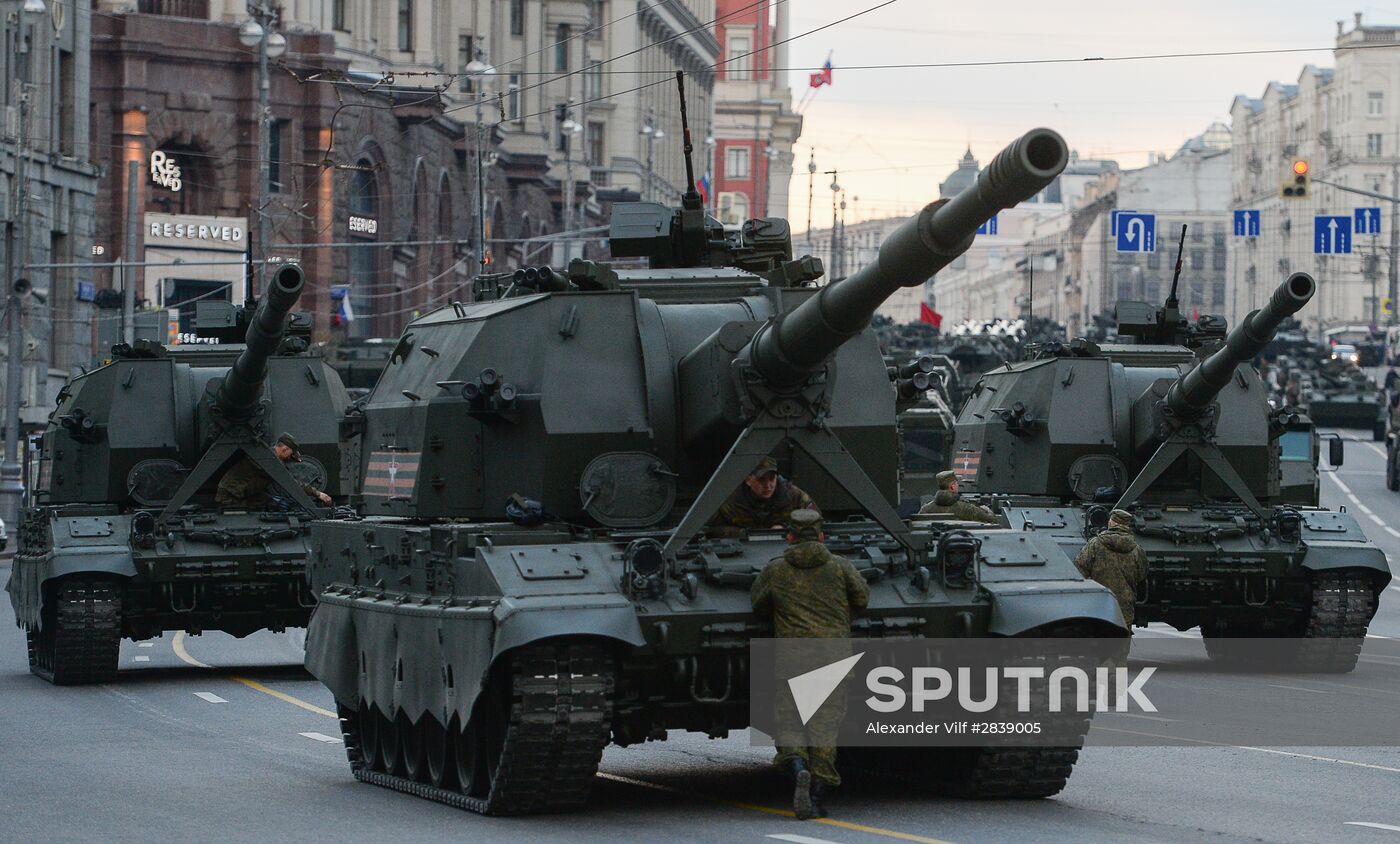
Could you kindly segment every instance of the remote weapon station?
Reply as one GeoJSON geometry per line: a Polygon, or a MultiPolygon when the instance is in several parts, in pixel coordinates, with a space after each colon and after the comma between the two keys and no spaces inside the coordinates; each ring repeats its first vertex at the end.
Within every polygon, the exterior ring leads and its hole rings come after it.
{"type": "Polygon", "coordinates": [[[115,347],[113,362],[74,379],[61,391],[42,438],[34,500],[23,521],[8,589],[19,625],[27,631],[31,670],[56,684],[109,682],[116,674],[120,639],[151,639],[166,630],[220,630],[236,635],[305,625],[315,600],[304,576],[308,515],[322,509],[303,492],[305,482],[333,492],[339,485],[338,424],[349,403],[337,374],[309,349],[310,316],[291,312],[305,284],[301,268],[290,264],[278,268],[256,310],[219,302],[198,302],[197,332],[213,342],[168,346],[148,340],[115,347]],[[286,505],[274,513],[219,508],[213,498],[222,471],[240,458],[252,461],[272,478],[269,486],[286,505]],[[301,461],[283,465],[269,446],[285,431],[298,440],[301,461]]]}
{"type": "MultiPolygon", "coordinates": [[[[482,279],[475,304],[453,304],[410,323],[367,403],[347,416],[343,431],[366,518],[314,523],[311,576],[320,600],[308,632],[306,666],[335,694],[352,772],[361,780],[485,813],[512,814],[584,807],[603,747],[662,738],[669,728],[719,735],[749,725],[748,642],[771,631],[751,611],[749,591],[757,574],[785,545],[781,531],[765,529],[721,537],[706,524],[762,458],[773,455],[826,511],[828,546],[849,558],[873,586],[869,609],[855,622],[854,636],[1122,635],[1121,619],[1106,590],[1082,579],[1050,537],[903,522],[897,515],[896,407],[899,394],[868,328],[874,308],[901,287],[919,285],[965,250],[982,221],[1045,188],[1065,166],[1068,151],[1057,133],[1039,128],[1004,150],[963,194],[927,207],[886,240],[875,263],[843,281],[818,288],[819,262],[792,258],[788,225],[781,219],[751,220],[739,236],[727,235],[690,189],[678,210],[647,202],[618,206],[610,227],[613,257],[647,257],[651,269],[625,270],[578,259],[564,272],[538,267],[482,279]]],[[[1077,757],[1076,747],[984,750],[949,761],[919,757],[928,781],[982,796],[1034,797],[1058,792],[1077,757]]]]}

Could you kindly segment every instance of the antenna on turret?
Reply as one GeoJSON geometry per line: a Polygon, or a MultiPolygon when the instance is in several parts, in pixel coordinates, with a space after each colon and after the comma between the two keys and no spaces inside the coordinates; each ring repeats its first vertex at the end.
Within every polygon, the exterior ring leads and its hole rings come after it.
{"type": "Polygon", "coordinates": [[[703,208],[701,197],[696,189],[696,182],[693,163],[693,145],[686,106],[684,79],[684,71],[676,70],[676,79],[678,88],[683,139],[684,144],[683,148],[687,179],[687,186],[682,198],[682,207],[687,210],[699,210],[703,208]]]}
{"type": "Polygon", "coordinates": [[[1178,309],[1178,288],[1179,280],[1183,267],[1183,260],[1184,242],[1188,228],[1187,224],[1183,224],[1180,236],[1172,283],[1165,307],[1170,310],[1178,309]]]}

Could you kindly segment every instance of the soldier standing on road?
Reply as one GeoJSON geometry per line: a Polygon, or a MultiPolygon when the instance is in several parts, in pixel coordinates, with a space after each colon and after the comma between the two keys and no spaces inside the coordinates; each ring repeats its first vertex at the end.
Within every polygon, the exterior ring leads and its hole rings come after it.
{"type": "MultiPolygon", "coordinates": [[[[868,606],[869,586],[850,562],[825,548],[822,515],[812,508],[792,511],[788,525],[788,547],[782,556],[771,561],[755,581],[751,596],[755,613],[762,617],[771,615],[776,638],[848,639],[852,614],[868,606]]],[[[840,778],[836,768],[836,739],[846,706],[843,695],[832,695],[803,726],[787,696],[780,694],[776,715],[778,746],[774,764],[790,773],[794,780],[794,811],[799,819],[825,816],[824,801],[827,790],[839,786],[840,778]]]]}
{"type": "Polygon", "coordinates": [[[936,475],[940,490],[934,497],[933,501],[921,508],[920,514],[951,514],[955,519],[993,524],[999,524],[999,518],[986,508],[961,499],[959,491],[956,473],[950,469],[936,475]]]}
{"type": "Polygon", "coordinates": [[[711,521],[711,525],[720,529],[716,533],[737,533],[739,528],[757,529],[782,528],[793,511],[800,509],[818,509],[810,496],[790,481],[779,475],[776,461],[771,456],[763,458],[742,484],[724,503],[711,521]]]}
{"type": "Polygon", "coordinates": [[[1084,576],[1105,586],[1116,598],[1130,634],[1134,620],[1138,589],[1148,575],[1148,565],[1146,555],[1136,542],[1132,529],[1133,515],[1125,510],[1115,509],[1111,513],[1108,527],[1088,542],[1075,557],[1074,563],[1084,576]]]}
{"type": "MultiPolygon", "coordinates": [[[[225,472],[218,484],[215,503],[223,507],[237,507],[249,509],[263,509],[268,503],[268,488],[272,478],[251,459],[245,455],[225,472]]],[[[283,433],[273,446],[273,452],[282,463],[300,461],[300,448],[290,433],[283,433]]],[[[307,495],[325,505],[332,504],[332,497],[309,484],[303,484],[302,489],[307,495]]]]}

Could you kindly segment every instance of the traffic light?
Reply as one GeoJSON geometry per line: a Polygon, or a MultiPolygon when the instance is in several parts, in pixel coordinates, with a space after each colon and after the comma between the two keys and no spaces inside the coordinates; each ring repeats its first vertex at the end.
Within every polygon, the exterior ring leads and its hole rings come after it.
{"type": "Polygon", "coordinates": [[[1310,169],[1308,161],[1304,159],[1297,159],[1292,162],[1291,172],[1281,185],[1280,196],[1286,199],[1297,199],[1306,198],[1310,192],[1310,169]]]}

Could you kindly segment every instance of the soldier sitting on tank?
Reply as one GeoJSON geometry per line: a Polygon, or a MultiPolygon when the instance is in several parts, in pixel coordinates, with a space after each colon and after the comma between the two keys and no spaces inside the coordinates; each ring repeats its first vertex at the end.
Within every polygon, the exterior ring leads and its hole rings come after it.
{"type": "Polygon", "coordinates": [[[947,514],[958,520],[996,524],[1000,524],[1000,519],[987,508],[961,499],[956,473],[951,470],[945,470],[936,476],[939,486],[939,490],[931,502],[923,506],[920,511],[920,515],[937,514],[947,514]]]}
{"type": "Polygon", "coordinates": [[[720,536],[737,536],[742,529],[782,528],[793,511],[800,509],[818,509],[810,496],[790,481],[779,474],[776,461],[770,456],[763,458],[742,484],[722,505],[710,522],[713,534],[720,536]]]}
{"type": "MultiPolygon", "coordinates": [[[[852,614],[867,607],[870,587],[849,561],[832,553],[825,547],[822,515],[814,509],[796,509],[789,515],[787,540],[789,545],[783,555],[770,561],[752,586],[751,597],[755,615],[772,618],[775,637],[782,639],[829,639],[832,651],[821,658],[840,659],[850,655],[849,641],[852,614]]],[[[840,778],[836,766],[836,739],[845,709],[845,695],[832,695],[803,725],[790,698],[780,695],[775,713],[776,765],[794,778],[794,811],[799,819],[826,816],[823,804],[827,790],[839,786],[840,778]]]]}
{"type": "MultiPolygon", "coordinates": [[[[222,507],[261,510],[273,502],[274,496],[269,494],[270,476],[250,458],[245,455],[228,469],[218,483],[215,502],[222,507]]],[[[281,462],[286,463],[300,461],[300,449],[291,433],[283,433],[274,444],[273,452],[281,462]]],[[[307,495],[325,505],[333,503],[331,497],[308,483],[301,486],[307,495]]]]}
{"type": "Polygon", "coordinates": [[[1127,511],[1115,508],[1110,515],[1108,526],[1088,542],[1075,557],[1074,563],[1084,576],[1101,584],[1115,596],[1130,634],[1134,620],[1138,588],[1147,579],[1148,565],[1146,554],[1137,543],[1132,530],[1133,516],[1127,511]]]}

